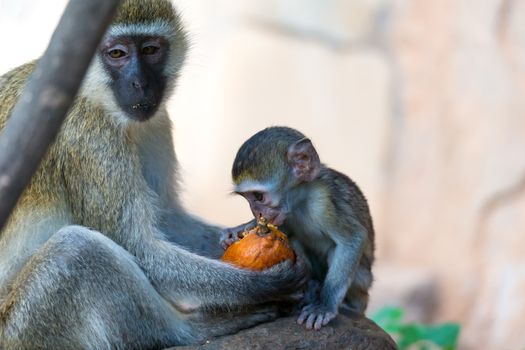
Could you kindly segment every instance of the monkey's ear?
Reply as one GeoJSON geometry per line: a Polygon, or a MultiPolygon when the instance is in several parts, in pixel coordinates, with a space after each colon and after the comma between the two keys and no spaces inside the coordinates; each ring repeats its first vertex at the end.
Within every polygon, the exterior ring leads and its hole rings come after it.
{"type": "Polygon", "coordinates": [[[294,176],[300,181],[309,182],[316,178],[319,173],[321,166],[320,159],[310,139],[304,138],[289,146],[287,153],[288,164],[291,166],[294,176]]]}

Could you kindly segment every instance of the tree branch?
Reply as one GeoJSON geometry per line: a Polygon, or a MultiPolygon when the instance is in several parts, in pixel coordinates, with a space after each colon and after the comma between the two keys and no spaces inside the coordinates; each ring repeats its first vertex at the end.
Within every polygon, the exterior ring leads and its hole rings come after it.
{"type": "Polygon", "coordinates": [[[9,215],[40,163],[48,148],[55,138],[75,97],[95,51],[120,1],[116,0],[70,0],[54,33],[48,48],[38,63],[10,117],[0,137],[0,231],[9,215]]]}

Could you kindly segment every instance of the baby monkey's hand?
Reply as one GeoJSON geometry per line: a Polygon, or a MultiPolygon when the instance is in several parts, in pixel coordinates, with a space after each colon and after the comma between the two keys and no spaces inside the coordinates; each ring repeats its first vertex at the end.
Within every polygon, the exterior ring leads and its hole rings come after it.
{"type": "Polygon", "coordinates": [[[221,247],[225,250],[232,244],[242,238],[241,234],[246,231],[253,229],[257,224],[256,220],[255,219],[235,227],[223,229],[220,234],[220,243],[221,247]]]}

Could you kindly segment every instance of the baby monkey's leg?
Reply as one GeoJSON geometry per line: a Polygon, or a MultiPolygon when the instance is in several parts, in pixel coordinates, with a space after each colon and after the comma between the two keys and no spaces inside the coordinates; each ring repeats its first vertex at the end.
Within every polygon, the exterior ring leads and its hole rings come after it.
{"type": "Polygon", "coordinates": [[[346,296],[343,304],[353,312],[363,315],[367,307],[369,299],[369,290],[371,286],[373,279],[371,271],[367,266],[360,265],[358,269],[354,280],[346,296]]]}
{"type": "MultiPolygon", "coordinates": [[[[320,296],[318,300],[305,306],[302,310],[298,320],[299,325],[305,323],[307,329],[313,329],[318,330],[337,316],[339,307],[342,303],[349,288],[355,280],[363,252],[364,243],[367,236],[365,229],[358,229],[343,243],[338,242],[329,256],[328,262],[329,268],[321,289],[320,296]]],[[[340,235],[334,235],[335,239],[341,237],[340,235]]],[[[335,240],[336,242],[340,239],[335,240]]]]}

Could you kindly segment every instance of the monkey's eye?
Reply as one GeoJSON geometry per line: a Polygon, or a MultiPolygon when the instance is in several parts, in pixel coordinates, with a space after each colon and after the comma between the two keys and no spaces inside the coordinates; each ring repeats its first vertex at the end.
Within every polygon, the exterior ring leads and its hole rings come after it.
{"type": "Polygon", "coordinates": [[[122,57],[126,56],[126,52],[122,51],[124,50],[117,49],[113,49],[108,52],[108,54],[109,56],[114,59],[122,58],[122,57]]]}
{"type": "Polygon", "coordinates": [[[264,197],[264,193],[262,192],[261,192],[256,191],[252,192],[254,199],[259,202],[263,201],[264,197]]]}
{"type": "Polygon", "coordinates": [[[158,47],[149,45],[151,46],[146,46],[143,48],[142,49],[142,53],[145,55],[152,55],[156,53],[159,49],[158,47]]]}

